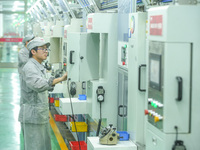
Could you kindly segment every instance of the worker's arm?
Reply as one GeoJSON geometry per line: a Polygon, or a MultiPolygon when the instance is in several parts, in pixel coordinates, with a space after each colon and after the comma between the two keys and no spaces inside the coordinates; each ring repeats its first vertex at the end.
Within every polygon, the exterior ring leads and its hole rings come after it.
{"type": "Polygon", "coordinates": [[[52,86],[53,86],[58,83],[62,81],[68,80],[67,79],[67,71],[63,76],[59,78],[55,78],[53,81],[52,86]]]}

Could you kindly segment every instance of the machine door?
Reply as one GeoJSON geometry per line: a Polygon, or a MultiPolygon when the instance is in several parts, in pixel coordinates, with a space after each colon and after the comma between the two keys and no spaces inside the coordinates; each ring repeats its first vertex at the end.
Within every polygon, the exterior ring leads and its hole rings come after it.
{"type": "Polygon", "coordinates": [[[148,101],[148,109],[149,113],[148,117],[148,121],[153,125],[162,131],[166,133],[174,133],[177,131],[173,128],[176,126],[179,128],[178,133],[189,133],[190,117],[191,93],[191,45],[188,43],[173,43],[155,42],[151,41],[149,49],[149,78],[148,101]]]}
{"type": "Polygon", "coordinates": [[[68,33],[67,46],[67,64],[68,78],[70,78],[72,82],[73,81],[79,81],[79,66],[80,60],[79,56],[81,44],[80,46],[80,37],[81,35],[77,33],[68,33]]]}
{"type": "Polygon", "coordinates": [[[81,47],[79,59],[80,65],[80,81],[85,81],[99,79],[99,34],[96,34],[88,33],[86,34],[82,34],[80,41],[81,47]]]}
{"type": "Polygon", "coordinates": [[[127,131],[127,113],[128,109],[127,111],[128,95],[128,76],[127,71],[122,70],[124,69],[119,69],[118,76],[118,111],[117,126],[117,130],[120,131],[127,131]]]}

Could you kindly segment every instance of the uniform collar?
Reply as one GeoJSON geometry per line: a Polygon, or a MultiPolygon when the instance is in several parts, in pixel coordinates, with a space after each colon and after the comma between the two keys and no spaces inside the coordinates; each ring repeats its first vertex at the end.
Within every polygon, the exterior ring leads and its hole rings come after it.
{"type": "Polygon", "coordinates": [[[33,58],[30,58],[31,61],[42,71],[46,70],[45,69],[43,65],[38,62],[38,61],[33,58]]]}
{"type": "Polygon", "coordinates": [[[23,49],[29,52],[29,51],[25,45],[21,48],[23,49]]]}

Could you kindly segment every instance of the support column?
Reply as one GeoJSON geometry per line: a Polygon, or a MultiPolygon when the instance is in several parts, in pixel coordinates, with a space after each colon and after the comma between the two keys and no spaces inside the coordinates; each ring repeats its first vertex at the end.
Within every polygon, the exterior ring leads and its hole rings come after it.
{"type": "Polygon", "coordinates": [[[26,15],[27,9],[27,0],[25,0],[24,3],[24,21],[25,19],[24,26],[24,36],[27,35],[27,31],[28,33],[27,28],[28,24],[27,19],[27,13],[26,15]]]}
{"type": "MultiPolygon", "coordinates": [[[[0,13],[0,37],[4,36],[3,35],[3,15],[4,14],[0,13]]],[[[2,6],[0,4],[0,11],[2,11],[2,6]]]]}

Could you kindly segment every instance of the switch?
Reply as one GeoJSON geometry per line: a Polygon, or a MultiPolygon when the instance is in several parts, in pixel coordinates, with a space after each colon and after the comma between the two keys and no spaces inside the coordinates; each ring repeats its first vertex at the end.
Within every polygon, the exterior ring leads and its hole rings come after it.
{"type": "Polygon", "coordinates": [[[157,115],[154,117],[154,121],[155,123],[161,120],[163,120],[163,117],[159,115],[157,115]]]}
{"type": "Polygon", "coordinates": [[[150,103],[154,100],[152,98],[148,98],[148,104],[152,104],[150,103]]]}
{"type": "Polygon", "coordinates": [[[158,102],[156,101],[154,101],[153,106],[155,108],[157,108],[158,104],[158,102]]]}
{"type": "Polygon", "coordinates": [[[164,107],[163,106],[163,104],[159,103],[158,106],[160,108],[164,107]]]}

